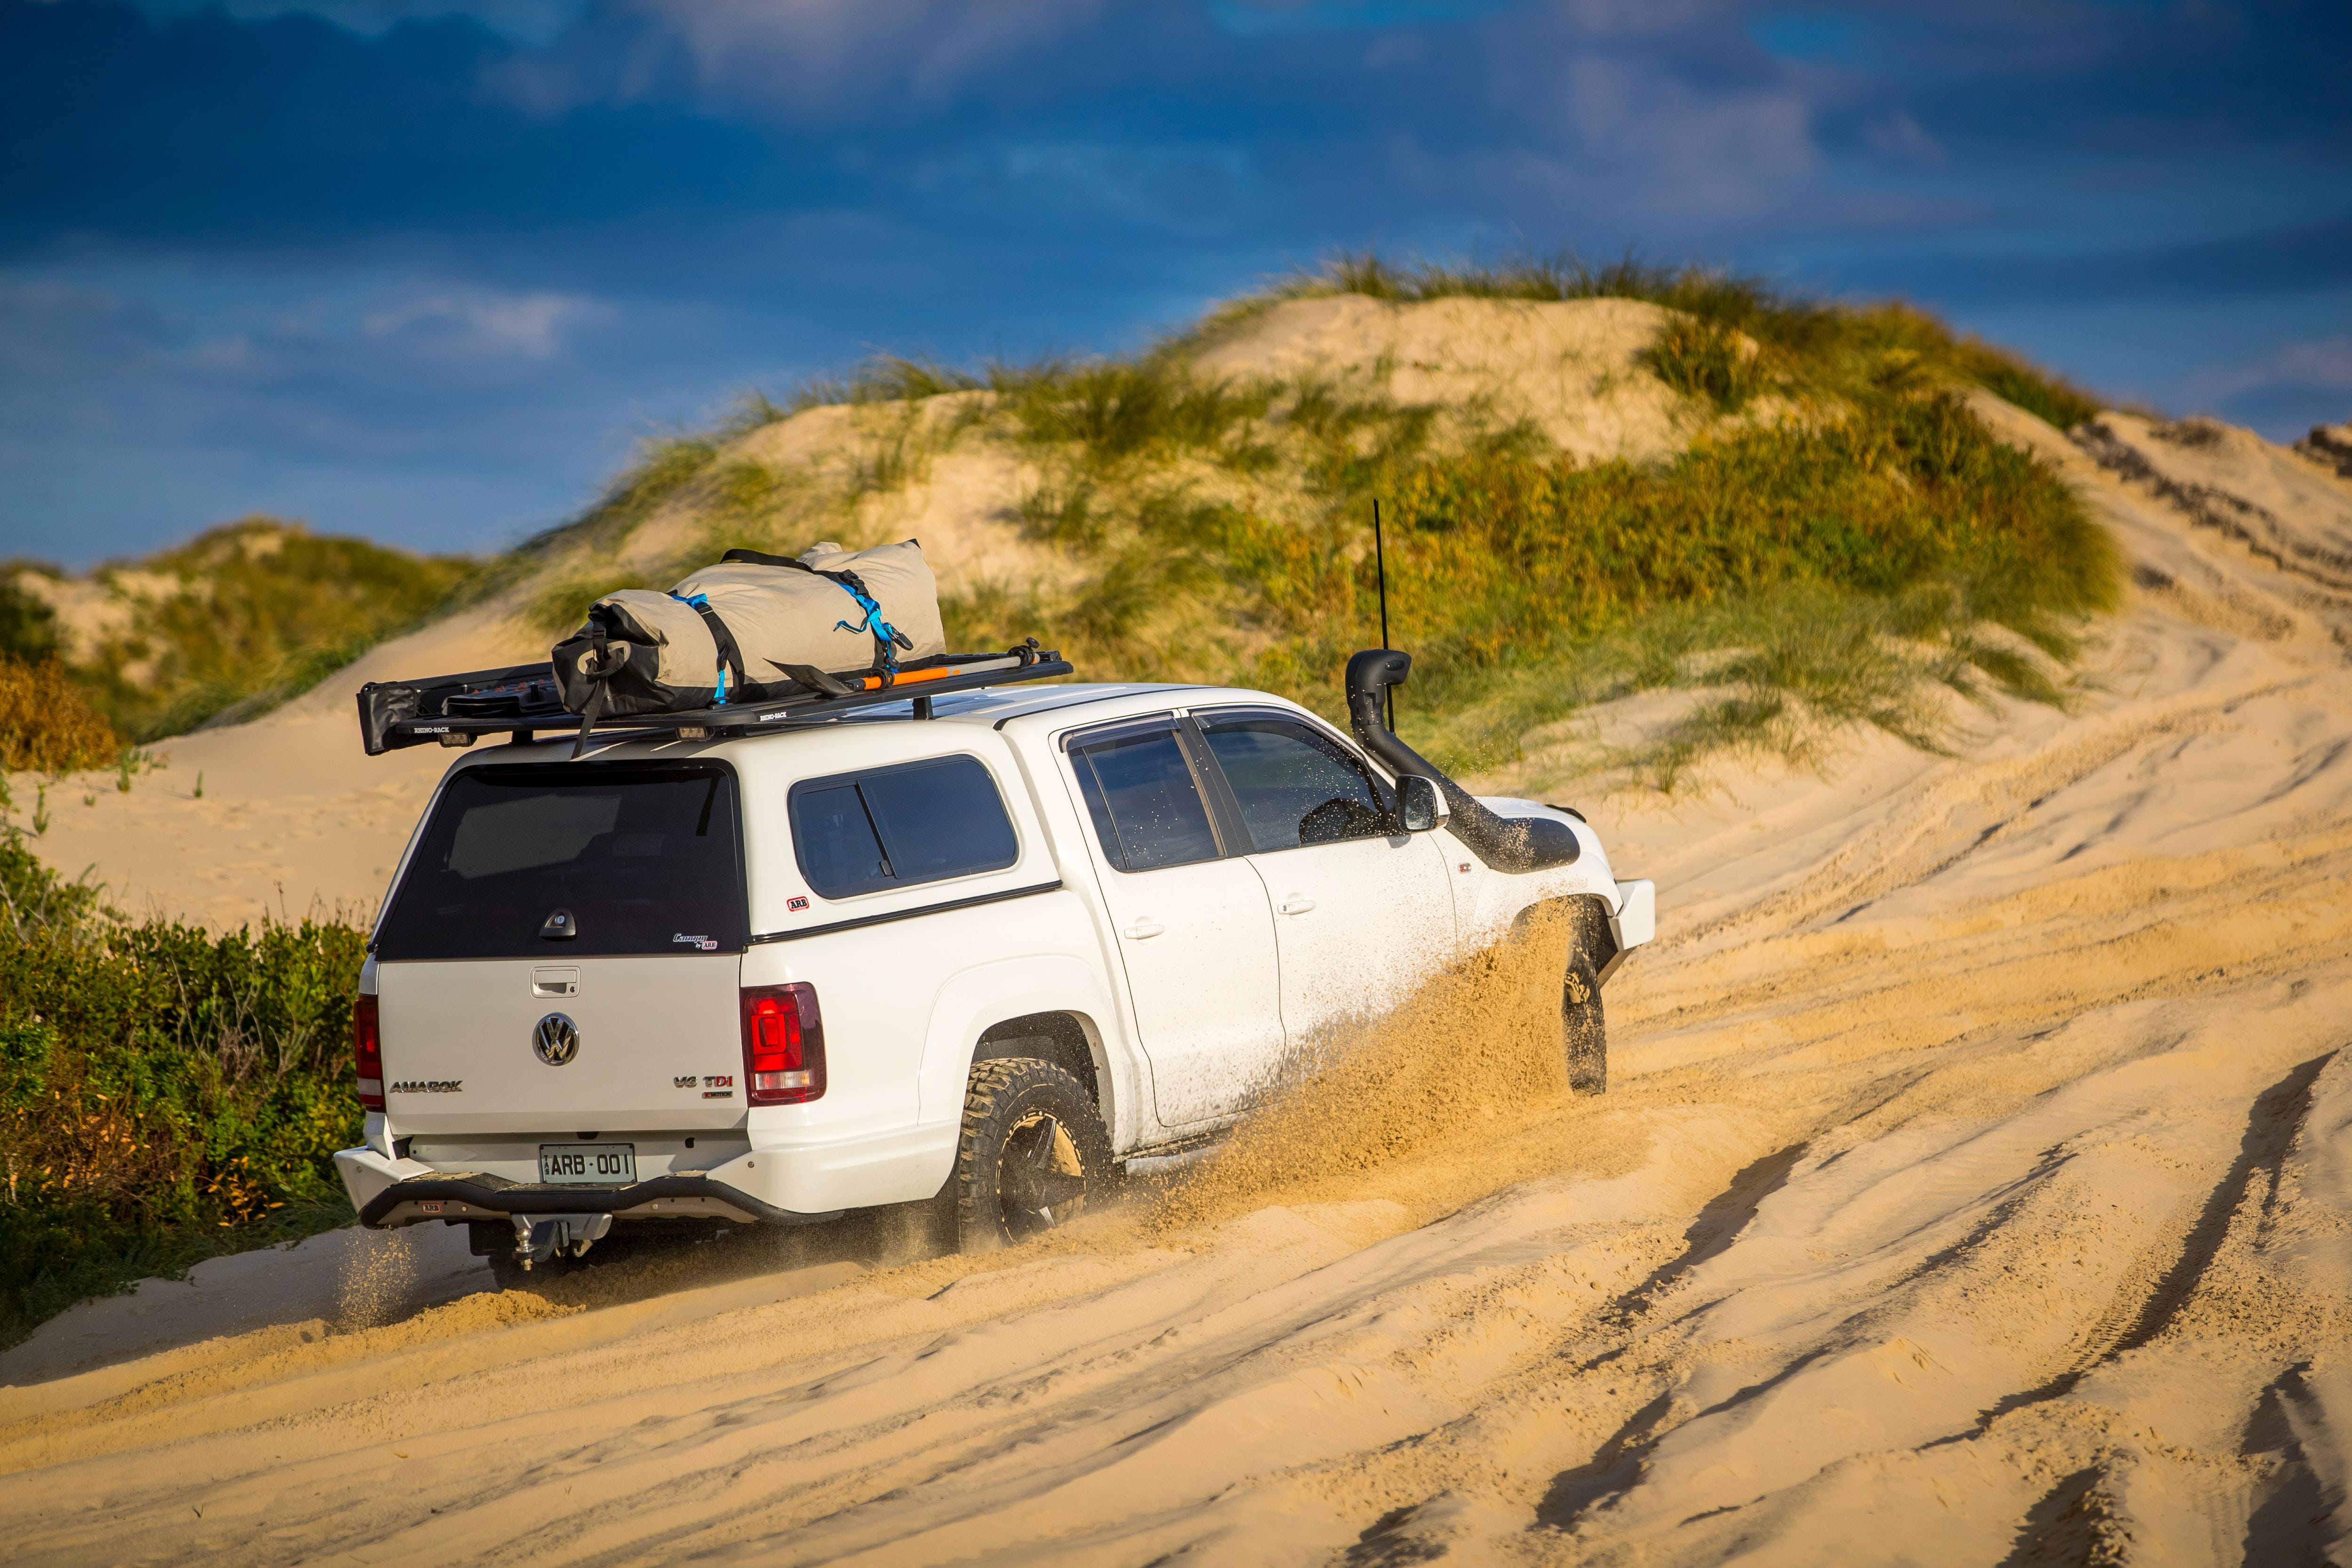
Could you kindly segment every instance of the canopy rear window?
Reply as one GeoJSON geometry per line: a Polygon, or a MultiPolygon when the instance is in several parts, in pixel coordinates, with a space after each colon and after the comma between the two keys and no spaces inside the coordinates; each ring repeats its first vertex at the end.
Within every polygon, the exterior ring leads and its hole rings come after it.
{"type": "Polygon", "coordinates": [[[582,764],[478,766],[448,780],[377,934],[380,960],[535,958],[742,951],[748,937],[736,788],[730,771],[709,765],[582,764]]]}

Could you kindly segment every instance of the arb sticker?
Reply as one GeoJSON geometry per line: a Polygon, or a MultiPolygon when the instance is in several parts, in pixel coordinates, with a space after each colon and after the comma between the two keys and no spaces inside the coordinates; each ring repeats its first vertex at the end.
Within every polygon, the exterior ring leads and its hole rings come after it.
{"type": "Polygon", "coordinates": [[[697,934],[675,933],[672,940],[674,943],[693,946],[701,951],[717,951],[719,944],[716,941],[705,935],[697,934]]]}
{"type": "Polygon", "coordinates": [[[810,900],[805,897],[792,897],[787,900],[787,911],[795,912],[805,911],[810,906],[810,900]]]}

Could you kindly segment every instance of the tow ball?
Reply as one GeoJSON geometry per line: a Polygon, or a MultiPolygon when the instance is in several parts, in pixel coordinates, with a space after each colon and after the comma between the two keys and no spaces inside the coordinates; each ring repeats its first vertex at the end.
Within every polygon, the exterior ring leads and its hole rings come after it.
{"type": "Polygon", "coordinates": [[[574,1258],[584,1255],[593,1242],[604,1237],[610,1229],[612,1216],[608,1214],[566,1214],[529,1215],[519,1214],[509,1215],[515,1229],[515,1254],[525,1270],[530,1270],[537,1262],[567,1253],[574,1258]]]}

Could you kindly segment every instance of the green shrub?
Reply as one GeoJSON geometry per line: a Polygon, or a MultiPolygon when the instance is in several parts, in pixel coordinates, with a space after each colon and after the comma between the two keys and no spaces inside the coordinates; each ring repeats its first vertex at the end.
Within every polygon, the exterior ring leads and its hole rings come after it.
{"type": "MultiPolygon", "coordinates": [[[[1707,647],[1747,650],[1710,680],[1801,700],[1817,716],[1874,722],[1916,742],[1933,737],[1928,710],[1894,689],[1933,680],[1970,691],[1976,675],[2017,696],[2050,701],[2059,692],[2035,664],[1973,630],[1999,625],[2055,659],[2072,657],[2077,619],[2116,602],[2119,568],[2112,542],[2049,466],[1999,440],[1950,393],[1877,398],[1812,429],[1751,429],[1701,440],[1670,464],[1595,463],[1506,454],[1432,458],[1401,470],[1393,480],[1388,553],[1391,620],[1417,658],[1413,707],[1423,734],[1456,764],[1495,763],[1515,757],[1518,734],[1585,701],[1685,680],[1676,661],[1707,647]],[[1679,627],[1680,643],[1663,662],[1629,658],[1662,619],[1679,627]]],[[[1377,625],[1371,562],[1346,546],[1362,508],[1348,504],[1324,532],[1252,528],[1249,549],[1267,614],[1288,634],[1262,658],[1259,674],[1330,710],[1329,670],[1377,625]]],[[[1769,730],[1791,713],[1751,705],[1749,731],[1769,730]]]]}
{"type": "Polygon", "coordinates": [[[1241,427],[1267,415],[1276,388],[1270,384],[1240,385],[1200,376],[1180,356],[1155,353],[1134,361],[1048,362],[1027,367],[995,367],[992,385],[1026,438],[1036,445],[1074,447],[1087,463],[1098,466],[1145,454],[1166,456],[1219,449],[1241,427]]]}
{"type": "Polygon", "coordinates": [[[977,390],[986,384],[981,378],[964,371],[894,355],[877,355],[864,362],[845,375],[815,378],[803,383],[795,392],[788,407],[776,411],[781,416],[825,405],[919,401],[947,394],[977,390]]]}
{"type": "Polygon", "coordinates": [[[99,905],[94,889],[59,882],[9,830],[0,831],[0,882],[10,919],[0,924],[0,1343],[11,1342],[72,1301],[202,1259],[351,1221],[330,1156],[358,1141],[362,1119],[346,1063],[349,1014],[364,946],[364,932],[336,921],[269,922],[221,936],[171,920],[135,921],[99,905]]]}
{"type": "Polygon", "coordinates": [[[1722,322],[1685,315],[1672,317],[1641,358],[1664,382],[1686,396],[1706,399],[1723,414],[1736,413],[1763,387],[1760,356],[1752,342],[1722,322]]]}
{"type": "Polygon", "coordinates": [[[2053,469],[1994,437],[1950,391],[1863,390],[1803,422],[1705,435],[1672,461],[1577,463],[1508,428],[1448,450],[1433,443],[1426,412],[1305,388],[1283,422],[1313,505],[1308,510],[1204,498],[1184,487],[1084,480],[1036,497],[1027,524],[1085,563],[1050,600],[1023,599],[1030,626],[1009,626],[1003,595],[969,607],[994,633],[1033,630],[1103,674],[1239,681],[1279,690],[1340,718],[1337,670],[1379,626],[1368,522],[1375,495],[1387,509],[1390,621],[1417,663],[1404,713],[1408,731],[1450,766],[1510,762],[1525,731],[1588,703],[1652,686],[1689,684],[1693,658],[1713,648],[1736,653],[1704,683],[1741,688],[1738,701],[1702,712],[1653,760],[1666,781],[1712,746],[1754,742],[1802,751],[1820,721],[1872,723],[1919,743],[1935,743],[1940,723],[1924,689],[1993,687],[2029,700],[2056,700],[2061,689],[2021,645],[2066,659],[2079,618],[2116,602],[2115,550],[2053,469]],[[1986,624],[2007,628],[2015,643],[1979,633],[1986,624]]]}
{"type": "Polygon", "coordinates": [[[87,690],[52,658],[35,664],[0,654],[0,771],[67,772],[105,766],[118,759],[122,744],[106,719],[93,705],[87,690]]]}
{"type": "MultiPolygon", "coordinates": [[[[54,610],[43,600],[23,588],[15,578],[13,567],[0,567],[0,654],[28,664],[37,664],[56,655],[58,641],[54,610]]],[[[47,569],[49,575],[58,575],[54,569],[47,569]]]]}

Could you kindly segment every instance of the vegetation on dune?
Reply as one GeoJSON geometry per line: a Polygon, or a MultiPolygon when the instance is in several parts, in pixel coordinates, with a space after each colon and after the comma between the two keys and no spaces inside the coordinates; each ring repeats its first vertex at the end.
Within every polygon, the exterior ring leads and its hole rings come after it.
{"type": "Polygon", "coordinates": [[[1712,750],[1758,745],[1801,755],[1828,726],[1862,721],[1929,746],[1949,732],[1938,689],[2058,701],[2079,618],[2115,602],[2113,549],[2053,469],[1994,438],[1952,389],[1974,382],[2067,423],[2096,407],[2085,395],[1903,306],[1838,307],[1784,297],[1748,279],[1640,268],[1398,269],[1355,258],[1230,310],[1196,334],[1130,361],[991,374],[1012,429],[1043,460],[1047,477],[1024,510],[1024,527],[1073,563],[1061,584],[1037,589],[981,584],[948,605],[952,637],[977,647],[1039,627],[1091,669],[1133,677],[1235,680],[1282,691],[1340,718],[1336,669],[1378,626],[1368,521],[1375,497],[1388,509],[1391,624],[1417,658],[1406,731],[1449,766],[1477,769],[1518,760],[1527,733],[1591,702],[1654,688],[1705,687],[1707,694],[1641,752],[1610,758],[1668,785],[1712,750]],[[1633,297],[1676,310],[1643,361],[1668,386],[1723,415],[1769,391],[1787,411],[1778,422],[1709,425],[1671,461],[1580,463],[1554,452],[1539,432],[1454,410],[1401,405],[1366,384],[1211,382],[1196,374],[1189,350],[1267,302],[1345,288],[1387,299],[1633,297]]]}
{"type": "Polygon", "coordinates": [[[304,690],[386,637],[418,623],[444,604],[477,564],[459,557],[421,557],[355,538],[317,535],[295,525],[257,516],[208,531],[186,544],[141,562],[139,571],[183,585],[143,610],[124,632],[110,639],[86,673],[118,726],[142,740],[186,731],[209,720],[250,717],[304,690]]]}
{"type": "Polygon", "coordinates": [[[54,571],[34,563],[19,562],[0,567],[0,655],[26,664],[38,664],[55,656],[58,643],[55,614],[50,606],[18,584],[16,574],[26,569],[54,571]]]}
{"type": "MultiPolygon", "coordinates": [[[[1651,761],[1669,778],[1707,741],[1769,740],[1787,750],[1808,738],[1796,714],[1871,722],[1918,743],[1933,743],[1941,728],[1922,687],[1938,684],[1972,696],[1985,684],[2040,701],[2060,696],[2042,660],[2071,658],[2076,618],[2114,603],[2117,574],[2112,544],[2047,468],[1996,440],[1948,393],[1875,400],[1813,430],[1750,429],[1705,440],[1669,465],[1592,464],[1502,450],[1423,460],[1402,468],[1391,488],[1391,616],[1418,657],[1413,729],[1456,766],[1516,761],[1523,733],[1593,700],[1675,684],[1732,689],[1689,718],[1651,761]]],[[[1341,552],[1362,522],[1341,510],[1316,531],[1255,538],[1267,605],[1288,635],[1260,661],[1260,673],[1294,690],[1309,691],[1377,619],[1371,574],[1341,552]]]]}
{"type": "Polygon", "coordinates": [[[0,1347],[74,1301],[214,1257],[350,1223],[352,1215],[331,1169],[331,1152],[357,1142],[362,1118],[347,1071],[348,1023],[365,932],[333,921],[272,921],[221,936],[175,921],[133,921],[102,905],[98,889],[62,879],[42,865],[0,812],[0,1347]]]}
{"type": "Polygon", "coordinates": [[[110,765],[124,754],[124,748],[108,721],[93,705],[87,690],[51,655],[36,663],[0,653],[0,771],[68,772],[110,765]]]}
{"type": "Polygon", "coordinates": [[[1652,352],[1652,367],[1678,389],[1734,405],[1775,379],[1806,391],[1838,391],[1860,379],[1888,374],[1935,375],[1980,384],[2061,429],[2070,429],[2103,406],[2091,393],[2016,354],[1953,331],[1927,312],[1895,300],[1851,305],[1811,299],[1775,286],[1767,279],[1718,268],[1654,265],[1631,258],[1598,268],[1572,255],[1508,261],[1496,266],[1392,263],[1370,253],[1343,253],[1319,268],[1284,279],[1212,314],[1201,331],[1213,332],[1287,300],[1355,293],[1402,303],[1455,298],[1552,301],[1603,298],[1634,299],[1658,304],[1685,317],[1652,352]],[[1724,362],[1725,342],[1732,332],[1749,340],[1759,351],[1747,394],[1730,391],[1741,372],[1724,362]]]}
{"type": "Polygon", "coordinates": [[[137,562],[110,563],[92,574],[97,594],[86,608],[100,623],[73,637],[29,584],[63,579],[56,569],[17,563],[0,590],[0,654],[35,667],[54,657],[113,729],[141,742],[184,732],[204,724],[252,718],[315,685],[373,646],[447,607],[479,563],[462,557],[422,557],[354,538],[314,535],[297,524],[253,516],[208,531],[185,544],[137,562]]]}

